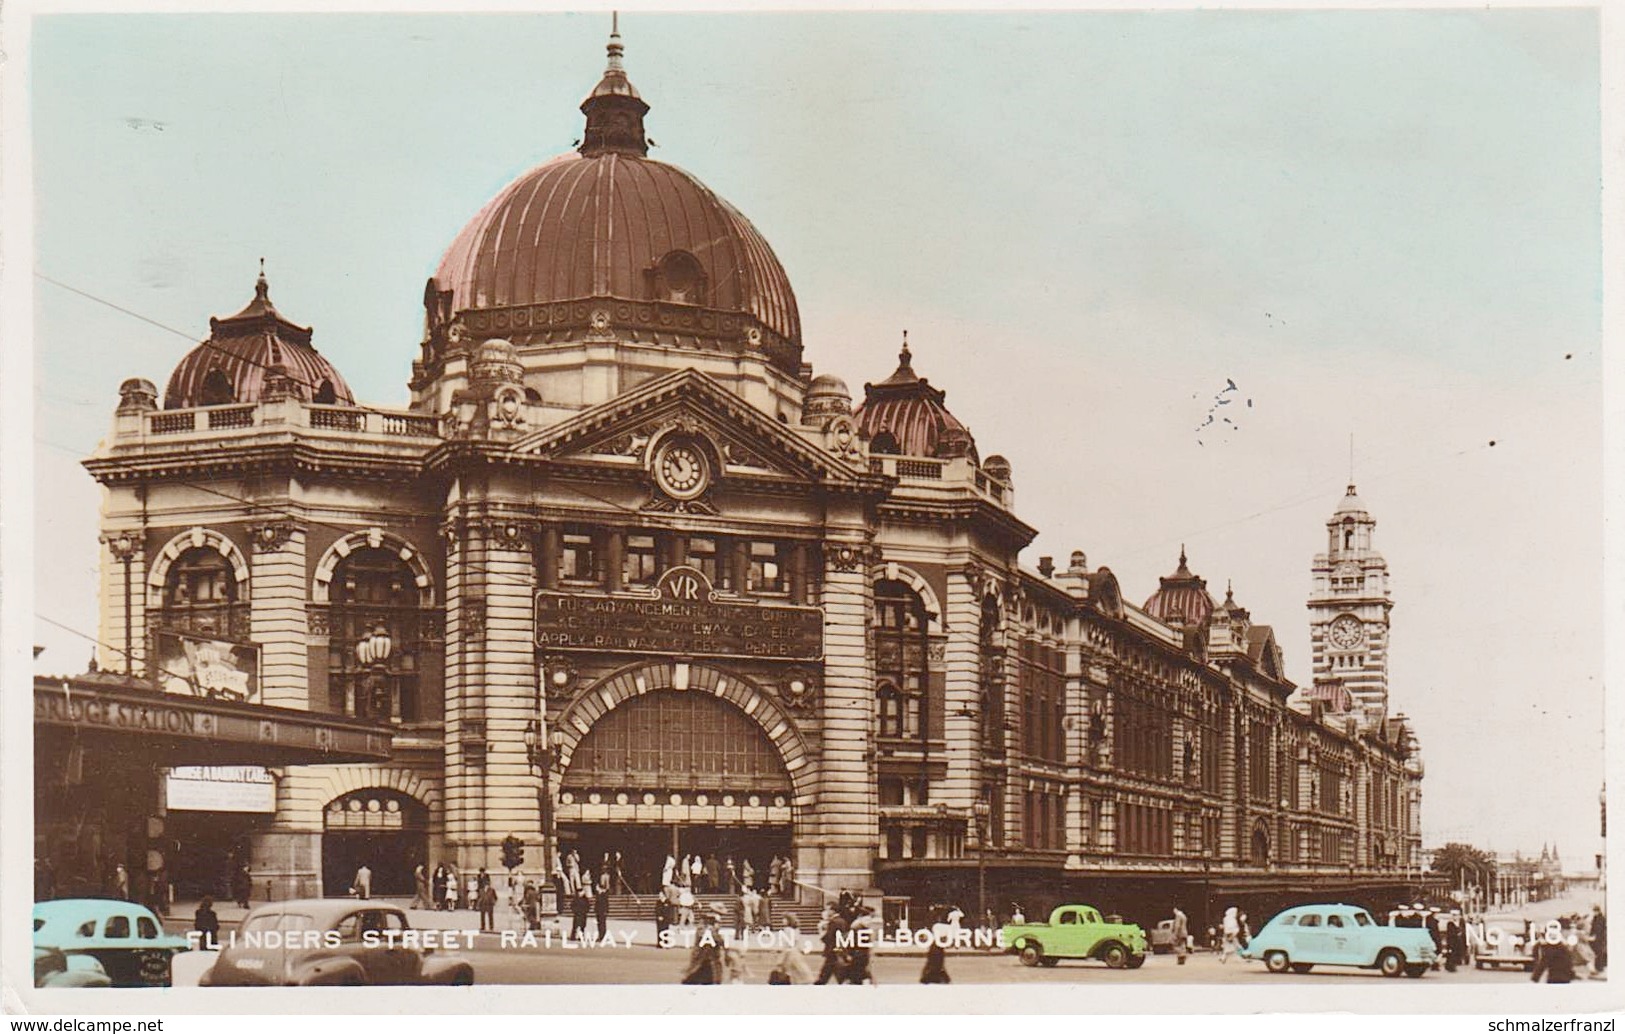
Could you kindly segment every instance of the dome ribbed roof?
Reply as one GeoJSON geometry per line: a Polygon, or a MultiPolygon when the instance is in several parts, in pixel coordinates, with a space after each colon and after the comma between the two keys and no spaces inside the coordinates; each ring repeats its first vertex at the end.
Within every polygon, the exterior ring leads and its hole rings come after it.
{"type": "Polygon", "coordinates": [[[450,293],[450,306],[479,338],[496,332],[522,346],[607,327],[590,323],[594,311],[605,312],[616,333],[637,340],[739,352],[761,351],[792,376],[800,373],[802,328],[790,281],[766,240],[745,216],[683,169],[647,158],[642,116],[648,109],[621,70],[619,35],[611,39],[609,70],[581,107],[588,117],[582,148],[527,171],[492,199],[454,239],[434,275],[432,289],[450,293]]]}
{"type": "Polygon", "coordinates": [[[1188,568],[1186,555],[1182,546],[1178,567],[1173,575],[1161,578],[1159,588],[1146,602],[1143,608],[1147,614],[1165,623],[1195,626],[1207,624],[1215,608],[1215,602],[1206,589],[1205,580],[1193,574],[1188,568]]]}
{"type": "Polygon", "coordinates": [[[255,297],[245,308],[228,318],[210,318],[211,337],[188,353],[174,369],[165,390],[165,409],[261,401],[268,378],[281,374],[281,390],[305,401],[354,405],[353,393],[335,367],[311,345],[312,330],[289,321],[279,313],[269,299],[268,284],[262,272],[256,282],[255,297]]]}
{"type": "Polygon", "coordinates": [[[885,382],[865,385],[865,400],[854,414],[860,431],[871,443],[871,451],[940,458],[963,456],[978,457],[971,432],[945,407],[945,393],[913,372],[906,334],[897,369],[885,382]]]}

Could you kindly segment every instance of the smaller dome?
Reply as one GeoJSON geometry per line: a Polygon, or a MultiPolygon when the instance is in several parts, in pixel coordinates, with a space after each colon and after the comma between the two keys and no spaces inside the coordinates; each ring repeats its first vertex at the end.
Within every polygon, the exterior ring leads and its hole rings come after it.
{"type": "Polygon", "coordinates": [[[119,409],[123,411],[136,410],[152,410],[157,408],[158,390],[153,383],[143,378],[132,378],[124,381],[118,389],[120,398],[119,409]]]}
{"type": "Polygon", "coordinates": [[[278,381],[278,387],[291,386],[291,395],[307,402],[354,405],[354,397],[340,373],[311,344],[312,330],[289,321],[279,313],[269,299],[268,284],[262,270],[256,282],[254,299],[234,316],[210,319],[211,337],[184,356],[171,375],[165,393],[165,409],[262,401],[266,396],[267,380],[278,381]]]}
{"type": "Polygon", "coordinates": [[[982,465],[983,471],[989,476],[1007,485],[1012,485],[1012,469],[1009,460],[1001,455],[996,454],[987,458],[982,465]]]}
{"type": "Polygon", "coordinates": [[[1368,516],[1366,509],[1356,493],[1356,486],[1350,483],[1347,487],[1345,496],[1341,499],[1334,513],[1334,518],[1341,518],[1345,516],[1364,518],[1368,516]]]}
{"type": "Polygon", "coordinates": [[[506,339],[495,338],[484,341],[475,351],[470,366],[470,380],[475,383],[517,383],[522,379],[523,367],[516,347],[506,339]]]}
{"type": "Polygon", "coordinates": [[[805,423],[816,423],[827,417],[838,415],[851,415],[851,393],[845,382],[839,378],[827,373],[814,377],[805,396],[803,411],[805,423]]]}
{"type": "Polygon", "coordinates": [[[884,382],[865,385],[865,399],[854,414],[861,432],[871,443],[871,452],[942,458],[969,457],[977,459],[975,442],[969,431],[945,406],[945,392],[932,386],[913,371],[905,332],[897,370],[884,382]]]}
{"type": "Polygon", "coordinates": [[[1146,602],[1143,608],[1150,616],[1171,625],[1202,625],[1207,623],[1215,608],[1215,602],[1206,590],[1205,580],[1194,575],[1188,568],[1185,552],[1182,546],[1178,567],[1173,575],[1161,578],[1159,589],[1146,602]]]}

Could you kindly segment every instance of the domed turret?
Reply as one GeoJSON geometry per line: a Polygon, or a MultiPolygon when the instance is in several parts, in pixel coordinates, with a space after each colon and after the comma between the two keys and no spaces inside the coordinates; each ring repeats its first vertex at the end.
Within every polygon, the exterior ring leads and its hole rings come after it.
{"type": "Polygon", "coordinates": [[[1187,625],[1194,626],[1206,624],[1214,611],[1215,602],[1206,589],[1205,580],[1194,575],[1188,568],[1185,552],[1182,546],[1177,569],[1173,575],[1161,578],[1159,589],[1146,602],[1143,609],[1151,616],[1170,625],[1187,625]]]}
{"type": "Polygon", "coordinates": [[[299,326],[283,317],[271,302],[262,263],[252,302],[234,316],[210,319],[211,337],[188,353],[172,372],[165,393],[165,409],[262,401],[268,381],[279,370],[286,378],[290,394],[307,402],[354,405],[354,397],[335,367],[312,346],[312,328],[299,326]]]}
{"type": "Polygon", "coordinates": [[[884,382],[865,385],[866,399],[854,415],[861,431],[870,441],[871,452],[942,458],[969,456],[974,460],[977,456],[975,443],[969,431],[945,406],[945,393],[914,373],[905,332],[897,370],[884,382]]]}
{"type": "Polygon", "coordinates": [[[516,383],[522,380],[523,368],[515,346],[509,341],[494,337],[482,343],[477,349],[470,364],[470,380],[475,385],[502,383],[516,383]]]}
{"type": "Polygon", "coordinates": [[[803,412],[803,423],[819,426],[826,418],[839,415],[850,415],[852,410],[850,390],[844,381],[832,375],[822,374],[813,378],[805,397],[803,412]]]}
{"type": "Polygon", "coordinates": [[[790,377],[801,377],[801,326],[789,279],[767,242],[746,217],[684,170],[649,158],[642,120],[649,109],[625,75],[619,32],[610,36],[608,69],[581,107],[587,123],[580,149],[535,167],[505,188],[466,225],[447,250],[426,291],[427,335],[412,386],[420,388],[439,374],[448,355],[468,345],[458,340],[464,329],[476,339],[499,334],[522,348],[581,339],[590,334],[671,347],[763,356],[790,377]]]}

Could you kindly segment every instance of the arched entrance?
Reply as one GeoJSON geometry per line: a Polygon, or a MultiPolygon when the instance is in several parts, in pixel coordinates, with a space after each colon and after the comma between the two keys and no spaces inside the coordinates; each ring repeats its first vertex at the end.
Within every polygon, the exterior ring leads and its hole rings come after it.
{"type": "MultiPolygon", "coordinates": [[[[641,669],[629,678],[634,688],[589,725],[580,714],[563,716],[581,736],[570,750],[558,797],[560,851],[579,850],[583,865],[596,870],[605,852],[620,852],[622,877],[638,893],[657,890],[665,857],[695,854],[716,865],[702,882],[701,891],[728,891],[727,862],[732,859],[739,874],[749,859],[759,888],[765,885],[772,858],[791,855],[795,788],[782,745],[791,736],[775,703],[714,670],[669,664],[641,669]]],[[[613,697],[607,687],[594,698],[613,697]]]]}
{"type": "Polygon", "coordinates": [[[1251,839],[1249,859],[1252,865],[1263,866],[1268,865],[1270,858],[1270,846],[1267,828],[1263,822],[1258,822],[1253,828],[1251,839]]]}
{"type": "Polygon", "coordinates": [[[344,897],[352,886],[357,869],[365,863],[372,872],[372,895],[377,896],[411,896],[414,892],[414,869],[427,860],[429,808],[406,794],[383,788],[368,788],[345,794],[331,801],[324,810],[324,832],[322,844],[323,888],[328,897],[344,897]]]}

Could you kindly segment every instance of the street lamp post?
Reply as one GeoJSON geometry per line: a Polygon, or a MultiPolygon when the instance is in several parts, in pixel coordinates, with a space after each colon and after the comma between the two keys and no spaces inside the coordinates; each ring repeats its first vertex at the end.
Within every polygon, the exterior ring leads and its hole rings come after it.
{"type": "MultiPolygon", "coordinates": [[[[538,799],[542,840],[543,877],[541,884],[543,894],[550,887],[553,864],[554,819],[550,785],[550,775],[557,761],[558,752],[565,738],[561,730],[554,729],[550,736],[544,737],[541,720],[533,718],[528,720],[524,733],[524,740],[529,766],[540,774],[541,782],[538,799]]],[[[562,907],[562,902],[554,901],[555,912],[562,907]]]]}
{"type": "Polygon", "coordinates": [[[989,820],[991,809],[989,802],[983,797],[979,797],[972,805],[977,824],[977,837],[978,908],[977,923],[981,923],[987,915],[985,878],[986,870],[986,855],[989,820]]]}

